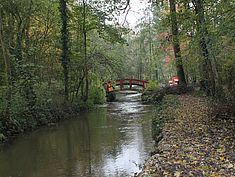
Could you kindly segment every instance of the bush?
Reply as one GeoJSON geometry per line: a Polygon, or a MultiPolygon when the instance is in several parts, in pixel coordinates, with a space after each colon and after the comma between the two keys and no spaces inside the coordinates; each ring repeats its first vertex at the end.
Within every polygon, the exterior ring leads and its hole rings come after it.
{"type": "Polygon", "coordinates": [[[106,99],[105,95],[106,95],[104,88],[101,86],[95,86],[91,88],[90,91],[89,97],[90,101],[94,104],[101,104],[105,103],[106,99]]]}
{"type": "Polygon", "coordinates": [[[86,110],[93,107],[94,105],[94,103],[92,99],[89,99],[85,102],[82,100],[79,101],[78,106],[80,110],[86,110]]]}
{"type": "Polygon", "coordinates": [[[147,85],[146,91],[147,90],[154,90],[159,89],[159,85],[157,81],[153,80],[150,80],[147,85]]]}
{"type": "Polygon", "coordinates": [[[0,135],[0,142],[5,140],[6,138],[1,132],[0,135]]]}

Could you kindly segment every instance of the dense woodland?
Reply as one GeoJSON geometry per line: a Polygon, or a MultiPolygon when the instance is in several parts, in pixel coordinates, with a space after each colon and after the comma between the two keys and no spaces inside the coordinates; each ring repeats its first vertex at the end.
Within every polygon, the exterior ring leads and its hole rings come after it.
{"type": "Polygon", "coordinates": [[[224,104],[235,105],[235,25],[235,0],[229,0],[160,0],[149,2],[149,6],[145,10],[145,14],[139,21],[134,30],[118,22],[118,16],[128,13],[131,8],[130,2],[135,0],[115,0],[111,1],[101,0],[0,0],[0,139],[42,125],[57,121],[63,117],[64,113],[68,113],[105,102],[105,90],[102,83],[112,80],[123,78],[145,79],[150,81],[149,87],[156,88],[167,83],[170,77],[174,75],[179,75],[181,85],[190,85],[198,87],[207,95],[218,99],[222,99],[224,104]]]}

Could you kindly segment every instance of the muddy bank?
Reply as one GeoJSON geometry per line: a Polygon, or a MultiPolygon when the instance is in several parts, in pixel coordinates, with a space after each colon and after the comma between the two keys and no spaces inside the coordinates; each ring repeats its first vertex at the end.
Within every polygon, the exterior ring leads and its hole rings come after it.
{"type": "Polygon", "coordinates": [[[204,98],[194,97],[190,95],[179,95],[165,101],[164,106],[161,106],[160,114],[156,122],[160,119],[160,123],[153,124],[157,144],[155,151],[145,164],[142,172],[137,176],[208,176],[235,176],[235,170],[235,124],[233,118],[225,119],[214,118],[211,113],[211,110],[208,98],[204,98]]]}

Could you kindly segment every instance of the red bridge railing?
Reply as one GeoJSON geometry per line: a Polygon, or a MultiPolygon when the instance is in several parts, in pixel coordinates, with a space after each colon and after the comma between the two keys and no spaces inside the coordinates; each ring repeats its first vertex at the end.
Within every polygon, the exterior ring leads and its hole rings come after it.
{"type": "Polygon", "coordinates": [[[120,90],[123,90],[124,86],[125,85],[129,85],[129,88],[132,89],[132,86],[135,85],[140,86],[144,89],[146,88],[146,84],[149,82],[145,80],[131,79],[118,79],[120,80],[116,80],[116,86],[120,85],[120,90]]]}
{"type": "Polygon", "coordinates": [[[127,89],[131,89],[130,90],[134,88],[131,86],[135,85],[139,86],[143,88],[143,90],[145,89],[148,82],[149,81],[144,80],[132,79],[119,79],[114,82],[116,83],[111,83],[110,81],[106,83],[104,83],[104,87],[105,87],[107,92],[112,92],[114,88],[113,86],[120,86],[120,90],[123,90],[125,85],[129,85],[129,88],[127,89]]]}

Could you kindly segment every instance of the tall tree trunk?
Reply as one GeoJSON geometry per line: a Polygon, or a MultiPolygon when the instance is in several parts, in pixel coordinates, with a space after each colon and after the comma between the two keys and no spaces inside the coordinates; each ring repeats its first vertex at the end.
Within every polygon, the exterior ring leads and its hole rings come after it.
{"type": "Polygon", "coordinates": [[[69,89],[68,91],[69,83],[69,58],[68,53],[69,55],[68,43],[69,39],[68,28],[68,20],[67,7],[66,0],[60,0],[60,9],[62,25],[61,30],[61,34],[62,48],[61,61],[63,69],[64,79],[64,100],[66,103],[69,99],[69,89]]]}
{"type": "Polygon", "coordinates": [[[181,51],[179,41],[178,34],[179,36],[178,27],[178,26],[176,14],[176,4],[175,0],[169,0],[170,6],[170,11],[171,23],[171,27],[173,39],[173,45],[174,53],[176,61],[176,64],[177,74],[180,80],[180,84],[185,85],[186,85],[185,75],[182,62],[181,55],[181,51]]]}
{"type": "Polygon", "coordinates": [[[5,44],[4,34],[3,27],[3,23],[2,12],[0,12],[0,42],[2,50],[3,57],[5,66],[5,80],[7,88],[6,99],[7,103],[6,108],[6,118],[9,118],[10,120],[10,110],[12,94],[11,84],[11,72],[10,61],[7,46],[5,44]]]}
{"type": "Polygon", "coordinates": [[[152,80],[152,66],[153,68],[152,63],[152,40],[151,36],[152,38],[151,33],[151,23],[150,14],[148,14],[149,16],[148,32],[149,34],[148,33],[149,37],[148,35],[149,39],[149,62],[148,66],[149,72],[149,79],[152,80]]]}
{"type": "Polygon", "coordinates": [[[193,0],[194,6],[195,6],[195,10],[197,17],[197,30],[199,34],[199,44],[204,60],[203,65],[202,63],[203,82],[208,95],[210,95],[215,96],[216,86],[217,79],[215,79],[215,76],[219,76],[218,75],[215,64],[213,65],[212,61],[210,60],[208,44],[209,44],[208,33],[208,31],[206,27],[204,13],[203,1],[199,0],[193,0]]]}
{"type": "Polygon", "coordinates": [[[88,97],[89,87],[88,69],[87,56],[87,39],[86,24],[86,4],[85,0],[83,0],[83,29],[84,45],[84,72],[85,76],[84,74],[85,78],[85,90],[84,101],[87,101],[88,97]]]}

